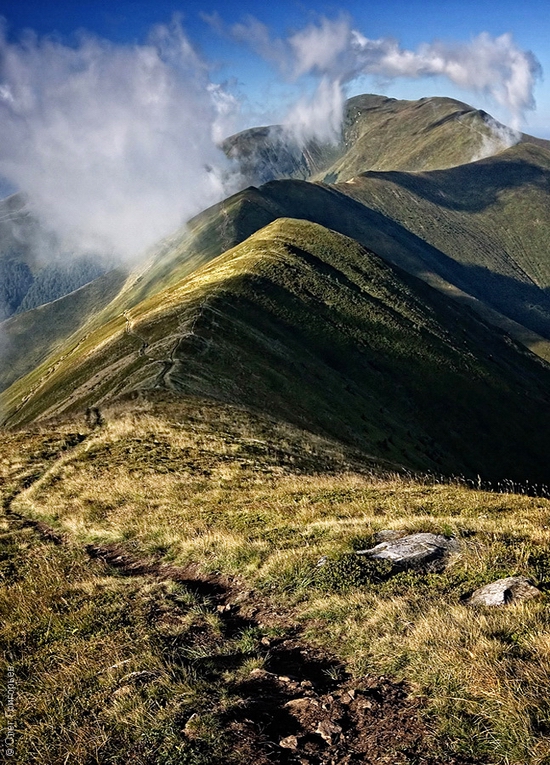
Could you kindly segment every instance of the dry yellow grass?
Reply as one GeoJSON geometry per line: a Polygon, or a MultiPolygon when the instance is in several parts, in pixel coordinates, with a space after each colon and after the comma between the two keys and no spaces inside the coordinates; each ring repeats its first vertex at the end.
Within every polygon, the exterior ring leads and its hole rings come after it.
{"type": "MultiPolygon", "coordinates": [[[[408,679],[419,694],[427,697],[434,727],[467,751],[484,753],[497,763],[546,763],[550,757],[550,627],[546,598],[501,609],[475,609],[465,605],[462,598],[478,586],[504,576],[526,575],[544,589],[550,586],[550,502],[543,498],[478,491],[456,482],[444,484],[362,471],[358,462],[332,445],[276,423],[264,424],[233,409],[231,414],[221,408],[215,429],[197,411],[195,419],[164,418],[147,405],[141,412],[118,412],[79,444],[59,455],[31,486],[20,491],[10,506],[13,511],[46,522],[67,536],[78,551],[87,543],[115,543],[129,552],[177,564],[196,563],[206,572],[218,571],[234,575],[287,610],[289,619],[301,622],[309,637],[345,659],[354,673],[381,672],[408,679]],[[352,551],[369,544],[377,531],[388,528],[405,531],[430,531],[458,537],[462,551],[441,574],[403,573],[377,580],[346,580],[346,565],[357,559],[352,551]],[[320,580],[318,562],[324,555],[335,574],[320,580]],[[313,466],[324,459],[330,466],[317,473],[313,466]],[[276,436],[279,452],[271,453],[276,436]]],[[[147,704],[120,698],[111,714],[131,727],[134,719],[145,720],[147,704]]],[[[125,657],[124,649],[105,646],[104,639],[91,635],[90,650],[125,657]]],[[[79,649],[61,671],[81,676],[79,649]]],[[[44,557],[37,590],[53,586],[44,557]]],[[[73,586],[94,593],[101,583],[81,579],[73,586]]],[[[55,671],[41,691],[45,699],[53,690],[55,671]]],[[[11,598],[25,600],[29,594],[14,587],[11,598]]]]}

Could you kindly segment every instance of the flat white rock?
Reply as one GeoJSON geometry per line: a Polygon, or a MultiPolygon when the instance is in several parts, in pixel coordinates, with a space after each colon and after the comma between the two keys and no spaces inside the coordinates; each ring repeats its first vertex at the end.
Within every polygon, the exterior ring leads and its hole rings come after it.
{"type": "Polygon", "coordinates": [[[388,539],[370,549],[358,551],[357,554],[380,560],[389,560],[397,566],[406,567],[419,567],[439,561],[450,553],[458,551],[459,545],[455,538],[448,538],[442,535],[425,532],[420,532],[394,539],[388,539]]]}

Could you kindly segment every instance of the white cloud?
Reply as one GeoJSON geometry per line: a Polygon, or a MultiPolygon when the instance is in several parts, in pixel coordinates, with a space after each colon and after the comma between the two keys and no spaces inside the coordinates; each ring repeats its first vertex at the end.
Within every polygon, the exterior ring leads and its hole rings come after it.
{"type": "MultiPolygon", "coordinates": [[[[423,43],[414,50],[403,49],[397,40],[390,38],[370,39],[354,28],[347,16],[332,20],[323,18],[284,39],[271,39],[265,26],[252,19],[223,30],[237,41],[246,43],[267,60],[277,65],[281,73],[294,80],[310,75],[320,80],[316,95],[318,102],[317,106],[310,100],[299,104],[289,116],[291,122],[296,111],[308,110],[319,118],[321,133],[327,133],[321,114],[333,124],[338,101],[343,104],[345,85],[364,75],[372,75],[386,81],[398,78],[414,78],[444,77],[463,90],[487,96],[508,110],[512,125],[516,130],[524,119],[526,111],[535,107],[533,92],[536,79],[541,73],[540,65],[532,53],[520,49],[508,33],[495,38],[484,32],[469,42],[445,43],[441,42],[423,43]],[[340,99],[334,97],[334,88],[340,88],[340,99]],[[327,94],[332,91],[332,98],[327,98],[327,94]]],[[[320,137],[312,120],[311,125],[312,135],[320,137]]],[[[221,21],[216,19],[217,28],[221,28],[221,21]]]]}
{"type": "Polygon", "coordinates": [[[133,257],[184,222],[189,217],[224,195],[223,172],[225,157],[215,144],[239,104],[220,87],[211,85],[208,65],[196,54],[177,20],[168,26],[157,26],[145,45],[119,45],[83,34],[75,47],[31,34],[17,44],[0,37],[0,175],[27,193],[38,217],[63,239],[66,246],[133,257]]]}
{"type": "Polygon", "coordinates": [[[286,115],[283,124],[289,130],[292,137],[301,145],[313,137],[323,143],[337,143],[340,137],[341,122],[345,98],[343,90],[338,81],[332,81],[327,77],[323,77],[314,93],[311,97],[304,97],[298,100],[286,115]]]}

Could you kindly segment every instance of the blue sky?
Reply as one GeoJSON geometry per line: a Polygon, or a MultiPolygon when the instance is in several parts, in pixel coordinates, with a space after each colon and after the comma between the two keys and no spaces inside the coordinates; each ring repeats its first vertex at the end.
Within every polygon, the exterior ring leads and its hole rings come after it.
{"type": "MultiPolygon", "coordinates": [[[[393,37],[397,39],[403,48],[414,50],[418,45],[436,40],[467,43],[484,31],[495,37],[510,32],[518,48],[532,51],[542,66],[543,74],[534,87],[536,109],[525,112],[524,130],[550,138],[550,87],[544,74],[550,71],[550,5],[547,0],[459,2],[455,0],[351,0],[343,3],[280,0],[276,3],[246,1],[231,3],[209,0],[178,2],[171,0],[120,0],[116,2],[100,0],[0,0],[0,14],[6,19],[9,39],[16,40],[27,27],[42,35],[56,34],[70,43],[76,30],[82,29],[120,44],[143,43],[153,25],[168,22],[175,13],[181,14],[183,26],[191,42],[215,68],[210,77],[216,82],[231,81],[233,89],[245,103],[244,123],[260,120],[264,116],[276,118],[278,109],[291,102],[297,85],[281,78],[271,65],[245,46],[219,34],[202,19],[202,14],[218,13],[227,27],[251,15],[266,25],[275,38],[303,27],[323,15],[332,19],[348,13],[353,27],[370,39],[393,37]]],[[[359,92],[382,92],[396,98],[416,98],[432,95],[450,95],[485,109],[503,121],[509,121],[506,110],[482,93],[464,90],[442,77],[410,79],[398,78],[382,82],[367,75],[347,83],[346,92],[350,95],[359,92]]],[[[300,86],[307,90],[307,76],[300,86]]]]}

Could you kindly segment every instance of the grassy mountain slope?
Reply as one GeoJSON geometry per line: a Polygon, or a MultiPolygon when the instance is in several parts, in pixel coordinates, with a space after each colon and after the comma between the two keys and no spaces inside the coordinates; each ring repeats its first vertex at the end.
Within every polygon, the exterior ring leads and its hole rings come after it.
{"type": "Polygon", "coordinates": [[[548,409],[548,367],[421,282],[394,270],[355,242],[319,226],[295,220],[278,220],[181,282],[142,302],[125,315],[126,326],[118,319],[100,328],[46,369],[39,370],[7,391],[9,425],[80,410],[141,389],[163,388],[249,406],[352,445],[380,459],[418,469],[481,474],[488,478],[525,478],[545,482],[548,476],[544,447],[548,409]],[[19,403],[21,390],[33,390],[21,407],[19,403]]]}
{"type": "Polygon", "coordinates": [[[237,162],[245,179],[255,185],[282,178],[315,179],[331,183],[345,181],[367,170],[386,171],[425,171],[452,167],[495,154],[519,140],[550,148],[550,142],[524,134],[515,134],[486,113],[454,99],[438,97],[424,98],[417,101],[398,100],[366,93],[352,98],[345,103],[341,141],[333,146],[322,145],[313,140],[300,142],[291,131],[278,126],[249,129],[227,139],[222,146],[228,156],[237,162]]]}
{"type": "MultiPolygon", "coordinates": [[[[42,332],[32,329],[38,323],[48,323],[51,338],[67,338],[76,331],[74,342],[79,342],[89,330],[118,316],[155,292],[174,283],[279,217],[302,217],[353,237],[385,258],[477,310],[485,320],[494,323],[546,359],[550,359],[549,323],[547,285],[548,271],[547,244],[549,237],[548,210],[548,142],[539,141],[540,146],[523,144],[501,153],[498,157],[438,173],[372,172],[335,187],[294,181],[271,182],[260,189],[248,188],[195,217],[188,226],[163,242],[129,278],[120,294],[105,306],[101,299],[96,307],[70,295],[54,309],[2,324],[2,343],[12,354],[0,370],[0,390],[47,358],[54,344],[43,342],[42,332]]],[[[413,132],[437,167],[451,162],[444,152],[462,145],[450,131],[464,130],[464,119],[486,119],[463,104],[447,99],[425,99],[419,102],[399,102],[377,96],[361,96],[348,101],[345,128],[350,172],[372,165],[372,159],[364,156],[365,147],[371,146],[387,167],[408,166],[401,153],[410,151],[413,132]]],[[[28,278],[16,302],[23,300],[23,292],[33,292],[33,276],[26,263],[17,264],[25,273],[13,275],[19,286],[28,278]]],[[[260,136],[239,134],[253,162],[255,139],[267,141],[265,130],[260,136]]],[[[327,158],[317,146],[317,154],[308,158],[313,163],[327,158]]],[[[102,282],[89,293],[105,292],[102,282]]],[[[479,131],[471,130],[463,134],[479,138],[479,131]]],[[[260,151],[260,168],[267,162],[260,151]]],[[[2,230],[5,239],[14,228],[2,230]]],[[[293,168],[286,162],[285,173],[293,168]]],[[[10,201],[12,208],[19,196],[10,201]]]]}
{"type": "Polygon", "coordinates": [[[425,98],[415,101],[397,100],[375,95],[361,95],[348,100],[344,116],[342,156],[318,178],[332,183],[345,181],[367,170],[386,171],[424,171],[448,168],[468,163],[479,158],[496,154],[518,140],[537,143],[550,149],[550,142],[524,134],[517,135],[485,113],[457,100],[439,97],[425,98]]]}
{"type": "Polygon", "coordinates": [[[76,333],[88,331],[90,319],[99,314],[119,294],[127,276],[121,269],[107,273],[63,298],[50,302],[35,309],[10,318],[0,325],[0,354],[2,361],[0,380],[3,388],[7,387],[14,381],[23,376],[38,365],[61,345],[67,343],[70,337],[76,333]]]}
{"type": "Polygon", "coordinates": [[[426,257],[426,264],[444,278],[545,337],[550,337],[550,151],[526,142],[513,147],[494,157],[452,169],[427,173],[369,172],[341,185],[338,189],[399,223],[444,254],[426,257]]]}
{"type": "MultiPolygon", "coordinates": [[[[150,260],[130,277],[123,290],[101,311],[90,302],[88,312],[69,295],[56,308],[55,321],[45,320],[53,337],[66,338],[73,332],[76,314],[82,328],[74,342],[78,342],[91,328],[116,318],[123,327],[123,312],[178,280],[279,217],[299,217],[318,223],[352,237],[385,258],[477,310],[485,320],[495,324],[545,358],[550,359],[550,325],[547,244],[550,240],[550,222],[548,201],[550,154],[540,147],[523,143],[495,157],[465,166],[432,173],[368,173],[336,187],[293,180],[273,182],[258,189],[250,187],[201,213],[151,255],[150,260]],[[66,325],[61,318],[74,316],[66,325]]],[[[46,314],[31,314],[2,325],[16,364],[5,364],[0,372],[0,386],[5,387],[47,358],[50,347],[42,341],[41,333],[32,331],[32,326],[46,314]]]]}
{"type": "Polygon", "coordinates": [[[124,277],[122,269],[112,271],[95,281],[51,303],[12,317],[0,324],[0,350],[4,362],[0,367],[0,390],[6,389],[17,379],[26,375],[50,356],[60,342],[80,343],[90,331],[107,322],[118,319],[124,327],[124,312],[141,301],[187,276],[202,265],[243,240],[260,228],[284,214],[285,208],[266,198],[256,188],[249,188],[208,209],[194,218],[184,227],[152,249],[147,259],[124,277]]]}
{"type": "Polygon", "coordinates": [[[550,756],[549,709],[550,662],[548,593],[550,589],[550,502],[542,498],[482,492],[456,482],[446,485],[381,474],[337,445],[241,408],[157,392],[106,410],[104,425],[91,431],[79,420],[3,435],[0,465],[0,643],[17,679],[17,738],[13,763],[56,765],[60,762],[164,765],[171,763],[262,765],[289,763],[288,752],[277,743],[295,734],[311,762],[341,761],[352,753],[360,761],[444,765],[546,765],[550,756]],[[383,568],[369,567],[354,552],[373,543],[384,528],[403,533],[422,531],[455,535],[460,544],[460,556],[443,573],[401,572],[389,577],[383,568]],[[503,608],[470,608],[463,599],[476,588],[509,574],[529,577],[547,596],[503,608]],[[324,705],[333,723],[346,719],[345,732],[329,742],[315,734],[324,705]],[[297,719],[307,696],[317,712],[305,730],[297,719]]]}

